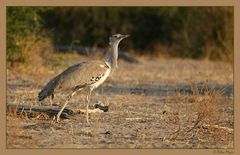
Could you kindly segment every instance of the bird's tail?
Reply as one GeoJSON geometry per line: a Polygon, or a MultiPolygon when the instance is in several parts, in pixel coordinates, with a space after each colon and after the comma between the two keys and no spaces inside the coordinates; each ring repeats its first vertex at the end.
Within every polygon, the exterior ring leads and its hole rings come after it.
{"type": "Polygon", "coordinates": [[[53,82],[52,84],[51,80],[39,93],[38,96],[38,101],[42,101],[43,100],[47,97],[53,94],[54,92],[54,87],[55,89],[54,85],[55,86],[53,82]]]}
{"type": "Polygon", "coordinates": [[[53,94],[55,89],[58,85],[59,76],[58,78],[58,76],[54,78],[47,83],[41,91],[40,93],[39,91],[38,97],[38,101],[42,101],[43,100],[47,97],[53,94]]]}
{"type": "Polygon", "coordinates": [[[44,89],[40,92],[39,91],[38,97],[38,101],[42,101],[43,100],[48,96],[49,96],[47,91],[48,90],[44,89]]]}

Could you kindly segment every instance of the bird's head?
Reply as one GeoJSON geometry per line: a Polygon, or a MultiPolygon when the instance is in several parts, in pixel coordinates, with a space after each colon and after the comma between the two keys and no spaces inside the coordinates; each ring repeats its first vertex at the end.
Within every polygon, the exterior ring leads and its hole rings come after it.
{"type": "Polygon", "coordinates": [[[112,34],[109,38],[109,44],[112,45],[117,44],[122,40],[125,38],[129,37],[131,35],[129,35],[115,34],[113,36],[112,34]]]}

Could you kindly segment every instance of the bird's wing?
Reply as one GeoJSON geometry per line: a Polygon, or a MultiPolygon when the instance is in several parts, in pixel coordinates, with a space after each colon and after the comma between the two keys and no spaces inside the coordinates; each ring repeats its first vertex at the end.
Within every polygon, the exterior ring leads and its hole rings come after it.
{"type": "Polygon", "coordinates": [[[73,89],[73,90],[77,87],[84,87],[88,85],[92,84],[98,81],[98,78],[103,77],[106,72],[109,68],[109,67],[105,62],[101,61],[89,61],[85,62],[82,62],[78,64],[71,66],[61,73],[49,81],[39,94],[38,96],[39,100],[40,101],[49,96],[55,91],[58,90],[62,90],[73,89]]]}
{"type": "Polygon", "coordinates": [[[106,62],[98,61],[90,61],[86,62],[83,62],[72,66],[67,69],[63,72],[57,76],[57,88],[64,89],[71,89],[77,86],[83,86],[87,85],[92,84],[95,82],[96,82],[96,78],[98,78],[104,75],[106,72],[108,68],[108,66],[104,63],[106,62]]]}

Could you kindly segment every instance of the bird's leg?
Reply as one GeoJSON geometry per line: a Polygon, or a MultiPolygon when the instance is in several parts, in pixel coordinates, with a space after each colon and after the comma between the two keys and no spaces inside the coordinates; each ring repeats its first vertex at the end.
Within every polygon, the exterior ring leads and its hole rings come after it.
{"type": "Polygon", "coordinates": [[[62,112],[70,100],[74,95],[76,92],[75,90],[71,95],[69,95],[66,101],[65,102],[65,103],[61,109],[58,113],[57,116],[56,121],[59,122],[60,118],[60,116],[62,112]]]}
{"type": "Polygon", "coordinates": [[[52,106],[54,95],[52,93],[49,97],[50,106],[52,106]]]}
{"type": "Polygon", "coordinates": [[[49,96],[49,101],[51,107],[52,105],[52,100],[51,96],[49,96]]]}
{"type": "Polygon", "coordinates": [[[89,88],[89,91],[87,95],[87,100],[86,113],[86,119],[87,123],[89,123],[89,119],[87,118],[89,118],[88,113],[89,101],[90,103],[91,90],[89,88]]]}

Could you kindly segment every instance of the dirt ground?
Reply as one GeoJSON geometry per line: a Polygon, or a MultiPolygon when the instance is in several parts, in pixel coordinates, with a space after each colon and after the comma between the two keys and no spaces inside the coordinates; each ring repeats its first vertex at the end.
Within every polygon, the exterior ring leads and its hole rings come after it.
{"type": "MultiPolygon", "coordinates": [[[[49,117],[41,113],[37,116],[32,117],[24,113],[24,108],[21,114],[17,114],[7,111],[7,148],[160,148],[233,148],[233,112],[233,69],[232,65],[222,62],[218,62],[172,59],[142,59],[139,64],[134,63],[130,63],[120,60],[116,72],[104,83],[92,93],[90,109],[93,109],[93,104],[99,101],[110,107],[108,112],[90,114],[90,124],[86,124],[85,114],[79,114],[71,116],[67,119],[61,119],[60,123],[55,122],[49,117]]],[[[14,70],[7,70],[7,104],[17,104],[40,105],[49,106],[49,101],[38,102],[36,97],[41,88],[55,75],[68,66],[78,62],[81,58],[76,56],[74,57],[66,58],[60,68],[50,69],[48,72],[31,74],[14,70]]],[[[85,96],[84,92],[75,96],[70,102],[68,108],[75,110],[79,108],[85,109],[85,96]]],[[[54,102],[62,104],[66,98],[64,94],[56,94],[54,102]]]]}

